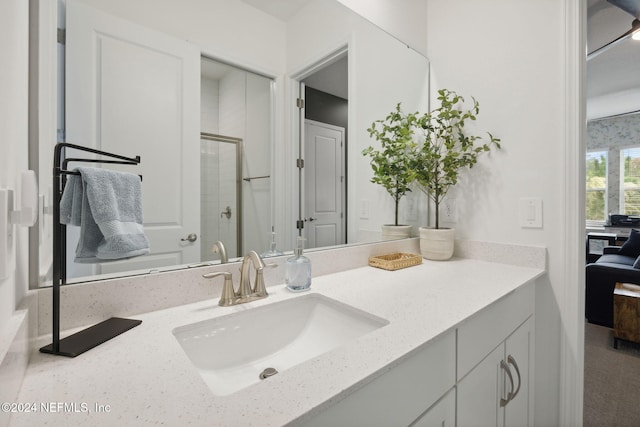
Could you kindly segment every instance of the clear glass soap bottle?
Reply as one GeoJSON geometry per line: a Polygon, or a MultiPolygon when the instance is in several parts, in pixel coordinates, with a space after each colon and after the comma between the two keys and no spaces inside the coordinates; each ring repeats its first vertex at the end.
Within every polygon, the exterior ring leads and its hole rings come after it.
{"type": "Polygon", "coordinates": [[[287,259],[285,265],[285,283],[288,289],[293,292],[302,292],[310,289],[311,283],[311,263],[309,259],[303,255],[303,247],[304,239],[298,235],[296,247],[294,250],[294,256],[287,259]]]}
{"type": "Polygon", "coordinates": [[[272,257],[284,255],[284,253],[277,249],[276,244],[276,234],[273,226],[272,225],[271,230],[271,239],[270,248],[269,250],[262,253],[261,255],[263,258],[268,257],[272,257]]]}

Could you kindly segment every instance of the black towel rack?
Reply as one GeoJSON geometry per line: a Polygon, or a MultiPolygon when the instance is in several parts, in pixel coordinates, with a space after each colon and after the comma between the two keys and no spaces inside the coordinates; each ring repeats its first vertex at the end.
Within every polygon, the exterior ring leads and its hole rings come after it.
{"type": "Polygon", "coordinates": [[[74,357],[91,349],[140,324],[140,320],[125,319],[113,317],[60,340],[60,286],[66,283],[66,225],[60,223],[60,202],[66,181],[66,175],[78,175],[78,172],[67,170],[68,162],[81,162],[136,165],[140,163],[140,155],[132,158],[70,143],[57,143],[54,149],[53,172],[53,187],[54,191],[53,204],[53,257],[52,276],[53,280],[52,289],[52,343],[39,349],[44,353],[74,357]],[[108,157],[115,160],[80,158],[63,158],[63,154],[67,154],[65,148],[69,148],[108,157]]]}

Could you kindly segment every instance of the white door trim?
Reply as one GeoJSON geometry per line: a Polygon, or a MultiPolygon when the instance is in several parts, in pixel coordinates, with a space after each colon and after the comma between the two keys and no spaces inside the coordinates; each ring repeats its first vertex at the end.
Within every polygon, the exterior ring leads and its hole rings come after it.
{"type": "Polygon", "coordinates": [[[565,118],[565,169],[563,194],[565,202],[563,248],[560,257],[564,262],[564,277],[559,287],[564,288],[559,304],[562,325],[560,355],[560,415],[559,424],[565,426],[581,426],[583,422],[584,348],[584,309],[585,305],[584,286],[585,275],[584,264],[585,242],[584,236],[585,218],[584,208],[585,198],[585,148],[583,143],[586,132],[586,97],[585,92],[586,48],[586,9],[585,2],[581,0],[566,0],[565,5],[565,101],[565,118]]]}

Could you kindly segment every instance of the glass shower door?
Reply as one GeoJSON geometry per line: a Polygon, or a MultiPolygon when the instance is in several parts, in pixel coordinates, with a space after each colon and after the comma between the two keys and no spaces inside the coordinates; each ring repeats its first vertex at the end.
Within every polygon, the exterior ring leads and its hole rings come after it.
{"type": "Polygon", "coordinates": [[[242,139],[206,133],[201,133],[201,239],[201,257],[202,261],[215,260],[220,256],[212,251],[213,246],[216,241],[222,241],[230,258],[241,256],[242,252],[242,240],[241,231],[242,227],[241,186],[242,172],[241,167],[242,139]]]}

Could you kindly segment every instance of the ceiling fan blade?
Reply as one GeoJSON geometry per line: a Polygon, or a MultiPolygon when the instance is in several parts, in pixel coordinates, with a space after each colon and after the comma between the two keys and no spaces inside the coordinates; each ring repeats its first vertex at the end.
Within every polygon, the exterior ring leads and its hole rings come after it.
{"type": "Polygon", "coordinates": [[[640,0],[606,0],[610,3],[635,17],[636,19],[640,19],[640,0]]]}
{"type": "Polygon", "coordinates": [[[633,35],[636,31],[640,31],[640,20],[634,19],[631,29],[626,32],[614,40],[587,54],[587,60],[593,59],[595,57],[625,40],[633,35]]]}

